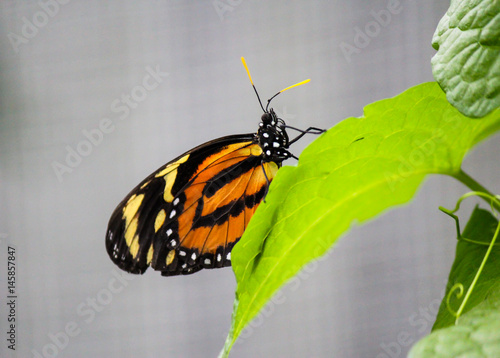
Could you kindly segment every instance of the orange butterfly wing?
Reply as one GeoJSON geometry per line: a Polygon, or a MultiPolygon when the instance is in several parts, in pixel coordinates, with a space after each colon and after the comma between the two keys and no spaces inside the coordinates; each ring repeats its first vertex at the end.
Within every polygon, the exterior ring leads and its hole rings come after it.
{"type": "Polygon", "coordinates": [[[203,268],[217,268],[231,265],[230,254],[232,248],[241,237],[253,214],[266,194],[268,184],[275,175],[280,163],[262,161],[262,150],[253,134],[224,137],[201,145],[173,160],[157,170],[137,186],[120,204],[115,210],[109,222],[106,238],[107,251],[111,258],[120,268],[133,273],[142,273],[150,266],[168,276],[193,273],[203,268]]]}

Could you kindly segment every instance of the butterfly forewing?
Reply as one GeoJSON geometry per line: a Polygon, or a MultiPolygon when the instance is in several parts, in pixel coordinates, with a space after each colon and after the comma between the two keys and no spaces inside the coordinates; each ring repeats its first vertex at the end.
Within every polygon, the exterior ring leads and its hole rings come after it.
{"type": "Polygon", "coordinates": [[[230,266],[230,251],[242,235],[251,217],[267,191],[268,181],[272,180],[280,164],[262,161],[262,151],[253,134],[247,134],[221,138],[204,144],[182,155],[158,169],[131,191],[115,210],[109,222],[106,240],[107,251],[113,261],[121,268],[132,273],[142,273],[150,266],[167,276],[193,273],[203,268],[230,266]]]}

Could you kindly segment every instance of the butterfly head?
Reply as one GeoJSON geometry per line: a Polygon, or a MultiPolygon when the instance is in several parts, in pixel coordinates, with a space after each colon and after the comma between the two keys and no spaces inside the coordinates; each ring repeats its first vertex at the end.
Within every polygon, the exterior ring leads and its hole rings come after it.
{"type": "Polygon", "coordinates": [[[263,152],[262,155],[264,161],[268,162],[273,161],[280,165],[282,161],[291,157],[297,159],[296,157],[287,150],[289,146],[302,137],[305,133],[315,133],[319,134],[325,131],[312,127],[305,131],[300,130],[286,125],[282,119],[278,118],[273,109],[269,107],[272,100],[281,93],[295,87],[308,83],[309,79],[305,80],[283,89],[267,100],[267,105],[264,107],[253,81],[245,59],[242,57],[241,59],[247,73],[260,105],[264,113],[261,118],[261,121],[258,132],[255,137],[263,152]],[[297,129],[301,134],[290,141],[285,128],[297,129]]]}

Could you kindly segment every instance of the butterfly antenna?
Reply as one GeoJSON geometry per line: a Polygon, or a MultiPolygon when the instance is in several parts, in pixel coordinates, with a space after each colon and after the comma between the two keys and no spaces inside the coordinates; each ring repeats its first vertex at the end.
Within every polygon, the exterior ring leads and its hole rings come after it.
{"type": "Polygon", "coordinates": [[[245,68],[251,83],[256,94],[260,105],[262,109],[265,113],[267,112],[264,108],[262,104],[261,100],[254,84],[249,70],[245,60],[244,57],[241,57],[241,60],[245,68]]]}
{"type": "Polygon", "coordinates": [[[296,87],[307,83],[311,80],[310,79],[306,79],[308,80],[305,80],[290,86],[283,89],[270,98],[267,102],[267,105],[265,111],[266,113],[268,110],[268,106],[269,108],[270,103],[272,100],[273,99],[281,93],[285,91],[294,87],[296,87]]]}

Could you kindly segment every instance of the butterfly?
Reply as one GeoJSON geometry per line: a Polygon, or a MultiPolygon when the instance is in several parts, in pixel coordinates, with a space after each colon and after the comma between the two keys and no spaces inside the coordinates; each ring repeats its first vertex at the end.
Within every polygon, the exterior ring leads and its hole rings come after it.
{"type": "Polygon", "coordinates": [[[289,146],[308,133],[321,134],[324,130],[313,127],[303,130],[288,126],[269,106],[272,99],[284,91],[308,82],[303,81],[282,90],[269,99],[264,109],[243,56],[242,60],[263,112],[257,133],[233,135],[212,140],[188,151],[159,168],[133,189],[114,210],[109,221],[106,236],[106,249],[112,261],[123,270],[136,274],[143,274],[149,266],[167,276],[191,274],[203,269],[231,266],[231,250],[241,237],[252,216],[267,194],[269,185],[284,160],[296,157],[288,151],[289,146]],[[298,136],[290,140],[285,129],[291,129],[300,132],[298,136]]]}

